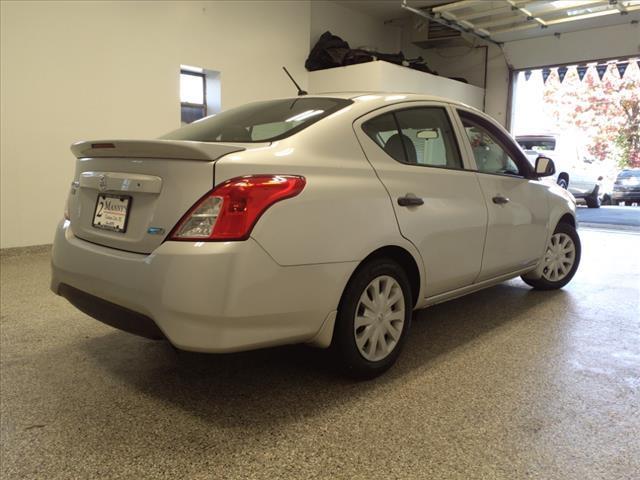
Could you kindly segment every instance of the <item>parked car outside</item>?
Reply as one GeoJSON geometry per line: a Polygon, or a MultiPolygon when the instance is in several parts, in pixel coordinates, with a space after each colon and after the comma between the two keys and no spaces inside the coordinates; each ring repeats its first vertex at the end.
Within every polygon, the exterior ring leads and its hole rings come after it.
{"type": "Polygon", "coordinates": [[[592,161],[586,158],[581,154],[576,141],[570,135],[550,134],[536,134],[534,135],[518,135],[516,139],[531,162],[534,162],[538,155],[544,155],[553,159],[556,169],[556,173],[553,177],[557,184],[571,192],[576,199],[583,200],[589,208],[599,208],[601,204],[601,182],[604,178],[595,168],[592,161]]]}
{"type": "Polygon", "coordinates": [[[612,205],[619,205],[623,203],[626,205],[630,205],[634,203],[640,204],[640,169],[637,168],[633,169],[626,169],[621,171],[616,178],[611,196],[612,205]]]}
{"type": "Polygon", "coordinates": [[[166,339],[179,349],[204,352],[232,352],[293,343],[329,347],[349,375],[368,378],[381,373],[394,363],[409,332],[413,311],[520,276],[535,289],[558,289],[569,283],[580,263],[581,245],[576,229],[575,202],[564,189],[538,180],[555,172],[551,159],[540,157],[534,169],[506,130],[484,113],[456,102],[417,94],[349,94],[303,96],[248,104],[193,123],[155,140],[103,140],[78,142],[71,147],[77,161],[64,219],[57,228],[52,255],[52,290],[98,320],[138,335],[166,339]]]}

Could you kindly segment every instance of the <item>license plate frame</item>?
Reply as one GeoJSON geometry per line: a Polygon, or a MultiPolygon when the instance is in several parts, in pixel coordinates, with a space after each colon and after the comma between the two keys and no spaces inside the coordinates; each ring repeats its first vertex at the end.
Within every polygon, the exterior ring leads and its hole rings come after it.
{"type": "Polygon", "coordinates": [[[128,195],[123,195],[100,193],[97,196],[96,203],[93,214],[92,227],[118,233],[126,233],[129,219],[131,211],[132,197],[128,195]],[[108,203],[108,199],[114,199],[117,203],[112,204],[108,203]],[[120,212],[118,207],[124,207],[124,214],[120,212]]]}

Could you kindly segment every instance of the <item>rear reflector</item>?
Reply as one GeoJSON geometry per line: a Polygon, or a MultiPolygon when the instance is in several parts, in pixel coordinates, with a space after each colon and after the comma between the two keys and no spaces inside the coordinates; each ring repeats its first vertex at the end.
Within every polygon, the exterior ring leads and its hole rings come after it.
{"type": "Polygon", "coordinates": [[[112,143],[92,143],[91,146],[92,149],[111,148],[115,148],[115,145],[112,143]]]}
{"type": "Polygon", "coordinates": [[[302,191],[306,183],[305,177],[286,175],[252,175],[228,180],[216,187],[197,202],[176,225],[169,236],[169,240],[190,241],[219,241],[246,240],[260,217],[269,207],[279,201],[296,196],[302,191]]]}

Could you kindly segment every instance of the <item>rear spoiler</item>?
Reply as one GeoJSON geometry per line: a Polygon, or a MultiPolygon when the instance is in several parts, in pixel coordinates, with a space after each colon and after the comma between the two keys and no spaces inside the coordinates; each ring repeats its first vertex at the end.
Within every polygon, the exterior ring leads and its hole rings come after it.
{"type": "Polygon", "coordinates": [[[71,145],[71,151],[77,158],[98,157],[139,158],[177,159],[191,160],[214,161],[227,154],[245,150],[244,147],[231,144],[187,141],[161,140],[99,140],[97,141],[85,141],[77,142],[71,145]]]}

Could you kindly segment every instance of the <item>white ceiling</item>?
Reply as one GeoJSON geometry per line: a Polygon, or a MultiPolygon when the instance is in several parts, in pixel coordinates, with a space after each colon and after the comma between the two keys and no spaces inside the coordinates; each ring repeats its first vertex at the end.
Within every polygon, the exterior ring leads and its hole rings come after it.
{"type": "MultiPolygon", "coordinates": [[[[402,0],[334,0],[335,2],[361,12],[369,15],[383,21],[405,18],[409,16],[408,12],[401,8],[402,0]]],[[[415,8],[431,7],[451,3],[451,0],[410,0],[406,3],[415,8]]]]}
{"type": "MultiPolygon", "coordinates": [[[[494,27],[496,34],[492,32],[491,39],[500,42],[505,42],[564,33],[607,26],[630,23],[632,21],[640,22],[640,10],[636,10],[623,15],[616,13],[593,18],[581,19],[560,23],[543,28],[539,26],[518,30],[499,32],[503,25],[494,27]]],[[[455,19],[457,14],[465,14],[486,11],[504,5],[505,9],[492,15],[475,20],[485,22],[501,18],[508,14],[510,7],[508,0],[468,1],[464,2],[445,0],[408,0],[407,5],[416,8],[427,8],[427,12],[434,7],[437,12],[439,6],[450,4],[462,4],[462,8],[451,10],[451,19],[455,19]]],[[[411,18],[414,14],[401,8],[402,0],[337,0],[340,4],[384,21],[411,18]]],[[[579,3],[568,0],[554,1],[537,1],[515,0],[517,6],[525,7],[534,14],[551,10],[555,7],[559,10],[565,10],[573,4],[579,3]]],[[[607,6],[608,1],[597,2],[596,7],[615,9],[615,5],[607,6]]],[[[552,11],[551,17],[556,18],[556,14],[552,11]]],[[[523,24],[526,16],[521,15],[523,24]]],[[[640,32],[637,39],[640,45],[640,32]]]]}

